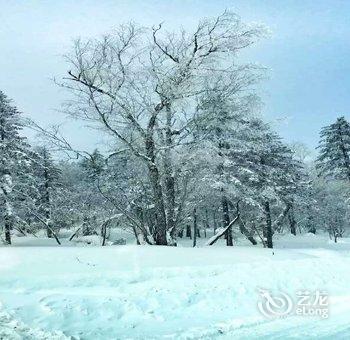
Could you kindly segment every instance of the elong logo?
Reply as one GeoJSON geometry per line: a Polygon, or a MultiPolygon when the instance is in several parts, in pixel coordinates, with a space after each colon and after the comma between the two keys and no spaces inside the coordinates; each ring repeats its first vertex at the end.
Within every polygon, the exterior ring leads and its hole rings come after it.
{"type": "Polygon", "coordinates": [[[319,316],[322,318],[328,318],[329,312],[328,294],[324,291],[320,291],[318,290],[313,293],[307,290],[299,291],[296,294],[298,302],[294,303],[290,295],[284,292],[279,292],[273,295],[269,289],[258,288],[258,291],[261,298],[258,302],[257,306],[261,314],[268,318],[274,318],[283,317],[291,314],[301,316],[319,316]]]}

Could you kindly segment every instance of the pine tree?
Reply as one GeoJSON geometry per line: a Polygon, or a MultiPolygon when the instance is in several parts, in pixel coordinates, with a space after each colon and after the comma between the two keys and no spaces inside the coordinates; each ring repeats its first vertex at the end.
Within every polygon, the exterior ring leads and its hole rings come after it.
{"type": "Polygon", "coordinates": [[[99,151],[98,149],[95,149],[91,155],[90,154],[90,158],[85,158],[79,163],[86,174],[87,178],[89,178],[90,182],[92,181],[96,181],[103,172],[105,169],[105,160],[103,156],[99,151]]]}
{"type": "Polygon", "coordinates": [[[270,129],[270,127],[259,119],[251,119],[246,125],[245,133],[241,136],[245,142],[242,150],[237,149],[234,153],[234,158],[238,160],[242,169],[244,169],[239,176],[241,180],[249,190],[252,201],[257,203],[260,206],[264,216],[263,233],[268,247],[272,249],[273,245],[272,239],[273,234],[293,205],[294,199],[297,192],[302,183],[302,168],[300,162],[294,159],[292,151],[282,142],[280,137],[270,129]],[[284,207],[281,213],[277,219],[273,222],[272,215],[272,204],[279,208],[284,207]]]}
{"type": "Polygon", "coordinates": [[[320,142],[318,147],[320,150],[320,154],[317,160],[317,167],[319,174],[325,176],[325,177],[350,181],[350,125],[344,117],[339,117],[336,122],[326,127],[322,128],[320,135],[320,142]]]}
{"type": "Polygon", "coordinates": [[[59,168],[55,165],[49,151],[45,147],[41,147],[36,150],[36,153],[33,157],[37,158],[33,163],[35,171],[37,190],[38,188],[38,200],[37,204],[38,214],[44,217],[45,222],[47,231],[47,237],[52,238],[53,236],[53,219],[52,215],[54,194],[57,190],[60,185],[60,178],[61,172],[59,168]]]}
{"type": "MultiPolygon", "coordinates": [[[[231,89],[226,91],[214,93],[210,92],[206,93],[202,99],[199,108],[199,112],[197,120],[197,128],[195,132],[195,138],[203,156],[207,164],[201,164],[201,169],[210,168],[207,175],[210,186],[214,191],[208,195],[215,195],[219,203],[222,216],[222,226],[225,227],[229,225],[231,217],[229,208],[236,202],[241,199],[246,195],[247,189],[246,185],[247,181],[242,180],[246,175],[246,170],[243,165],[245,156],[249,151],[250,145],[246,135],[247,131],[247,127],[258,102],[258,98],[255,94],[242,95],[240,92],[236,93],[231,89]]],[[[233,246],[232,228],[228,228],[225,236],[227,246],[233,246]]]]}
{"type": "Polygon", "coordinates": [[[19,184],[15,181],[21,174],[28,164],[27,154],[29,146],[26,142],[25,138],[20,136],[20,133],[23,127],[19,113],[16,107],[12,106],[10,101],[3,92],[0,91],[0,198],[2,202],[2,214],[5,232],[5,242],[11,245],[11,230],[13,229],[14,221],[14,205],[18,191],[16,191],[16,186],[19,184]]]}
{"type": "Polygon", "coordinates": [[[85,236],[90,235],[96,233],[96,230],[95,230],[98,217],[97,211],[93,209],[93,205],[96,205],[102,197],[99,191],[100,183],[101,178],[106,166],[105,160],[103,156],[99,151],[100,150],[95,149],[89,158],[85,158],[80,161],[79,165],[82,172],[83,177],[81,178],[81,182],[84,186],[86,191],[90,192],[90,199],[86,201],[85,205],[87,209],[86,213],[83,215],[82,234],[85,236]]]}
{"type": "MultiPolygon", "coordinates": [[[[228,226],[230,222],[229,207],[229,193],[232,183],[230,174],[231,162],[229,161],[231,149],[237,128],[236,126],[240,111],[233,107],[232,99],[222,93],[208,93],[202,100],[200,107],[200,115],[198,121],[198,128],[195,132],[197,138],[203,138],[206,142],[205,149],[210,152],[215,156],[215,160],[212,173],[215,177],[213,183],[218,191],[218,200],[220,201],[222,217],[222,227],[228,226]]],[[[227,246],[233,246],[232,229],[230,228],[225,235],[227,246]]]]}

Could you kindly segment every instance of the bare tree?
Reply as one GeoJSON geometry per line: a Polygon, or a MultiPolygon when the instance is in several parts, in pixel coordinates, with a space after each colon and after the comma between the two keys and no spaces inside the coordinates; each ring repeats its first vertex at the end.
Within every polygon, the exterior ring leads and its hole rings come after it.
{"type": "Polygon", "coordinates": [[[69,111],[73,116],[94,123],[145,163],[148,170],[148,179],[152,189],[155,213],[154,238],[155,244],[164,245],[168,244],[179,220],[176,214],[182,212],[178,207],[181,195],[181,183],[177,183],[174,155],[178,146],[185,142],[194,120],[197,97],[207,88],[206,84],[216,75],[224,73],[233,78],[238,75],[234,59],[237,52],[255,42],[262,32],[261,27],[251,27],[243,24],[235,14],[226,12],[215,18],[202,20],[194,32],[190,34],[183,30],[177,34],[164,31],[162,24],[151,29],[141,28],[132,23],[121,26],[112,33],[96,40],[75,41],[73,51],[67,58],[70,65],[68,75],[60,85],[75,93],[75,99],[69,103],[69,111]]]}

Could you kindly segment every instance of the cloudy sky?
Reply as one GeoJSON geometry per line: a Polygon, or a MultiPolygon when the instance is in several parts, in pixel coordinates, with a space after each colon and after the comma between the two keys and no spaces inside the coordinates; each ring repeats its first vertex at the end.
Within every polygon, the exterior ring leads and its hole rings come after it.
{"type": "MultiPolygon", "coordinates": [[[[265,82],[262,94],[265,103],[264,114],[288,142],[301,141],[313,149],[317,143],[319,130],[322,126],[331,122],[339,115],[344,115],[349,118],[350,108],[350,0],[239,0],[233,1],[215,0],[128,0],[58,0],[37,1],[31,0],[0,0],[0,89],[13,99],[18,108],[43,125],[53,122],[58,123],[66,120],[63,114],[57,112],[64,98],[64,93],[53,83],[52,78],[64,76],[68,68],[61,56],[68,51],[73,39],[80,36],[84,37],[97,36],[110,30],[118,24],[132,20],[144,25],[151,25],[164,21],[169,29],[180,25],[190,28],[202,17],[220,14],[225,9],[232,9],[240,15],[243,21],[264,23],[272,30],[271,38],[262,41],[244,56],[249,60],[263,64],[269,68],[269,79],[265,82]]],[[[67,125],[67,136],[78,147],[91,149],[97,139],[96,132],[88,132],[76,123],[67,125]]]]}

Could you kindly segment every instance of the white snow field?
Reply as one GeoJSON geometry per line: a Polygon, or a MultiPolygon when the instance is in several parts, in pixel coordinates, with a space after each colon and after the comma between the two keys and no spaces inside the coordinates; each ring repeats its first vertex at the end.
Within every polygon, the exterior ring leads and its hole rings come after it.
{"type": "MultiPolygon", "coordinates": [[[[258,339],[350,339],[350,239],[341,239],[336,245],[326,237],[309,234],[302,236],[285,236],[276,241],[276,247],[273,251],[259,247],[247,246],[223,247],[219,246],[190,248],[191,247],[121,246],[97,247],[40,246],[37,239],[15,239],[13,247],[0,247],[0,339],[258,339]],[[294,298],[297,290],[326,291],[329,296],[329,318],[289,315],[282,318],[267,318],[258,311],[257,304],[260,298],[258,288],[268,289],[273,292],[283,292],[294,298]]],[[[48,240],[42,240],[42,244],[48,244],[48,240]]]]}

